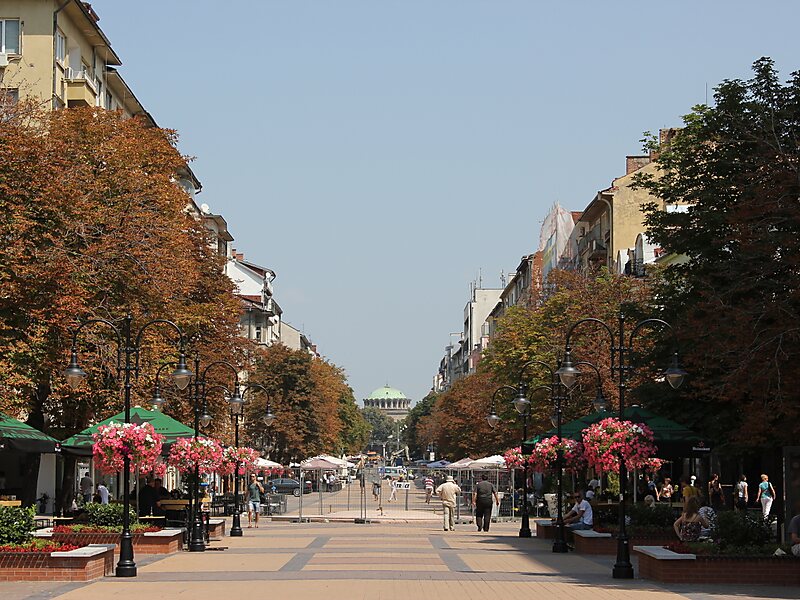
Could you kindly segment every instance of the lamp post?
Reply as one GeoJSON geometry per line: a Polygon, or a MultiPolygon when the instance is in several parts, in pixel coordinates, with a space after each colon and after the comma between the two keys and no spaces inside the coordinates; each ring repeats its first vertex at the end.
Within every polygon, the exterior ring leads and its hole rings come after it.
{"type": "MultiPolygon", "coordinates": [[[[244,534],[241,525],[241,509],[239,493],[239,465],[237,461],[234,471],[234,512],[231,530],[229,535],[232,537],[240,537],[244,534]]],[[[235,424],[235,446],[238,451],[239,443],[239,423],[243,416],[243,402],[235,404],[231,402],[231,414],[235,424]]],[[[266,388],[260,384],[247,384],[244,389],[245,394],[249,389],[257,389],[263,391],[267,396],[267,408],[266,413],[262,419],[267,426],[271,425],[275,417],[271,412],[270,407],[269,394],[266,388]]],[[[239,389],[237,384],[236,394],[239,389]]]]}
{"type": "MultiPolygon", "coordinates": [[[[149,327],[159,324],[168,325],[179,334],[179,358],[175,369],[172,374],[173,380],[179,389],[184,390],[188,385],[193,373],[187,368],[185,354],[185,335],[178,325],[166,319],[154,319],[141,326],[134,337],[132,330],[132,316],[128,315],[123,319],[121,327],[105,319],[89,319],[73,330],[70,364],[63,373],[71,389],[77,389],[87,377],[87,373],[78,365],[77,335],[88,325],[101,324],[111,329],[116,336],[117,356],[116,362],[117,376],[123,375],[124,403],[125,423],[130,423],[132,375],[138,377],[142,336],[149,327]]],[[[133,542],[130,527],[130,458],[125,455],[123,463],[123,521],[120,542],[120,559],[116,566],[115,573],[117,577],[136,577],[137,569],[134,560],[133,542]]]]}
{"type": "MultiPolygon", "coordinates": [[[[200,426],[207,427],[212,418],[208,412],[207,401],[206,378],[208,372],[212,367],[223,366],[234,374],[234,392],[229,401],[232,413],[241,413],[241,408],[244,401],[240,393],[238,377],[238,370],[229,362],[220,360],[211,362],[201,371],[199,353],[195,353],[194,361],[195,373],[193,384],[194,430],[194,439],[197,440],[200,436],[200,426]]],[[[190,518],[192,523],[188,547],[190,552],[205,552],[205,541],[203,535],[199,497],[199,464],[195,463],[193,488],[190,497],[190,518]]]]}
{"type": "MultiPolygon", "coordinates": [[[[545,363],[540,361],[532,361],[524,366],[534,364],[543,367],[550,373],[551,384],[538,386],[530,391],[547,390],[554,407],[554,412],[551,418],[551,422],[556,429],[557,435],[557,504],[556,537],[553,543],[552,552],[557,553],[568,553],[563,515],[563,481],[564,459],[562,441],[563,407],[562,402],[568,399],[569,390],[562,384],[556,370],[545,363]]],[[[596,396],[593,403],[597,411],[605,409],[606,402],[602,390],[602,382],[599,369],[594,365],[588,362],[582,361],[576,365],[585,365],[593,368],[597,376],[597,387],[596,396]]]]}
{"type": "MultiPolygon", "coordinates": [[[[671,326],[665,320],[654,318],[644,319],[636,323],[626,339],[625,316],[619,313],[616,335],[611,327],[602,320],[594,318],[585,318],[578,321],[569,328],[566,338],[564,359],[557,373],[562,383],[570,390],[577,381],[580,371],[572,361],[570,340],[573,333],[577,327],[589,323],[598,325],[608,333],[610,341],[611,376],[617,375],[619,394],[619,419],[624,419],[626,385],[629,374],[633,369],[633,345],[638,333],[645,328],[659,327],[671,330],[671,326]]],[[[627,534],[626,527],[627,467],[620,456],[619,473],[620,490],[619,503],[619,531],[616,560],[612,573],[613,577],[622,579],[633,578],[633,567],[630,561],[629,539],[627,534]]],[[[678,366],[678,352],[674,351],[671,366],[666,369],[664,376],[673,389],[678,389],[687,373],[678,366]]]]}
{"type": "MultiPolygon", "coordinates": [[[[516,387],[508,385],[501,386],[493,393],[492,398],[491,413],[487,417],[487,421],[492,429],[499,423],[501,419],[496,413],[495,406],[495,401],[497,394],[503,391],[510,391],[516,394],[513,401],[513,404],[518,413],[523,419],[521,451],[524,456],[524,448],[526,444],[528,422],[530,414],[530,402],[527,398],[527,387],[521,375],[516,387]]],[[[529,520],[528,502],[527,465],[523,470],[523,494],[522,519],[519,533],[519,537],[524,538],[528,538],[532,536],[529,520]]]]}

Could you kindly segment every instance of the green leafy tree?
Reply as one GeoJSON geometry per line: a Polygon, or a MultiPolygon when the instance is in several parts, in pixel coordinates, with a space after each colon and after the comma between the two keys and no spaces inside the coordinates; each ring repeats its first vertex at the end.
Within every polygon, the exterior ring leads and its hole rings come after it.
{"type": "Polygon", "coordinates": [[[683,342],[685,366],[691,375],[685,393],[661,407],[721,442],[743,446],[776,446],[795,443],[800,433],[800,405],[795,398],[795,383],[800,377],[800,269],[800,213],[797,202],[800,192],[800,73],[793,73],[786,84],[782,84],[770,58],[755,61],[751,80],[726,80],[715,89],[714,106],[697,106],[684,119],[684,128],[658,151],[658,177],[638,177],[638,184],[667,205],[683,205],[686,210],[663,212],[655,202],[644,206],[649,237],[659,246],[681,258],[668,268],[658,293],[683,342]]]}
{"type": "Polygon", "coordinates": [[[421,400],[412,407],[404,420],[405,432],[405,441],[409,448],[409,451],[412,456],[421,457],[426,456],[425,452],[428,445],[432,440],[425,439],[419,434],[418,427],[421,419],[430,415],[436,402],[437,396],[435,392],[431,391],[421,400]]]}
{"type": "Polygon", "coordinates": [[[382,443],[387,441],[390,435],[396,435],[396,426],[394,421],[384,413],[377,408],[373,407],[366,407],[361,409],[361,414],[370,427],[370,437],[374,443],[382,443]]]}

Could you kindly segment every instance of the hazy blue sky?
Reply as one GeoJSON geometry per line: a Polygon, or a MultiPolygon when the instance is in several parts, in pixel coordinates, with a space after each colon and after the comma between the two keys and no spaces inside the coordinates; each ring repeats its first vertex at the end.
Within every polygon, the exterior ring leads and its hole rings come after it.
{"type": "Polygon", "coordinates": [[[499,271],[515,269],[521,256],[537,249],[540,223],[553,201],[578,211],[624,170],[624,156],[639,153],[641,132],[673,125],[724,78],[748,77],[753,60],[771,55],[784,76],[800,67],[797,27],[800,5],[795,1],[578,1],[430,0],[136,1],[93,0],[103,28],[125,64],[120,71],[160,125],[180,130],[182,152],[198,157],[192,167],[204,185],[198,200],[226,218],[238,249],[251,260],[277,271],[276,294],[287,321],[306,330],[325,356],[345,368],[359,400],[388,381],[416,401],[428,391],[451,331],[459,331],[470,284],[482,269],[484,286],[499,287],[499,271]]]}

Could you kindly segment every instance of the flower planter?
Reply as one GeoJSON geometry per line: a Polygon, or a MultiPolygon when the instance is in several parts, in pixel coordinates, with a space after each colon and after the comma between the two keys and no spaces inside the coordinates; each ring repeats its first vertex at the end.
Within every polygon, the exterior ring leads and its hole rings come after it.
{"type": "MultiPolygon", "coordinates": [[[[167,554],[174,553],[180,550],[182,545],[182,537],[183,529],[163,529],[157,532],[137,533],[132,534],[134,554],[167,554]]],[[[38,537],[49,537],[54,542],[83,546],[91,544],[110,544],[115,546],[115,550],[119,552],[120,533],[79,533],[71,532],[69,533],[54,533],[41,535],[38,537]]]]}
{"type": "MultiPolygon", "coordinates": [[[[617,551],[618,540],[615,534],[603,532],[599,532],[592,530],[586,530],[582,531],[575,531],[575,551],[581,554],[604,555],[615,555],[617,551]]],[[[675,541],[675,537],[664,534],[663,536],[641,536],[633,535],[629,536],[629,545],[656,545],[661,546],[675,541]]]]}
{"type": "Polygon", "coordinates": [[[0,553],[0,581],[89,581],[113,574],[114,566],[114,545],[89,545],[88,546],[65,552],[0,553]]]}
{"type": "Polygon", "coordinates": [[[658,546],[634,546],[633,550],[639,557],[639,573],[640,577],[667,583],[699,583],[754,584],[800,586],[800,558],[789,555],[777,557],[699,556],[693,554],[679,554],[658,546]]]}
{"type": "Polygon", "coordinates": [[[224,539],[225,535],[225,519],[209,519],[208,525],[209,539],[218,541],[224,539]]]}
{"type": "MultiPolygon", "coordinates": [[[[534,519],[535,527],[535,534],[537,538],[541,539],[554,540],[557,534],[557,529],[550,519],[534,519]]],[[[573,541],[573,531],[565,528],[565,540],[571,544],[573,541]]]]}

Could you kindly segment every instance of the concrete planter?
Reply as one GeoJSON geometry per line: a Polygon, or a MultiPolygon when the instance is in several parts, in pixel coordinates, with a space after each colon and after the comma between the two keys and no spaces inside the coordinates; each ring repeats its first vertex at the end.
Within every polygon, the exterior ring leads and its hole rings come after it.
{"type": "Polygon", "coordinates": [[[114,545],[96,544],[65,552],[7,553],[0,553],[0,581],[89,581],[114,574],[114,545]]]}
{"type": "Polygon", "coordinates": [[[208,525],[209,539],[217,541],[224,539],[225,535],[225,519],[213,519],[213,518],[209,520],[208,525]]]}
{"type": "MultiPolygon", "coordinates": [[[[575,551],[580,554],[603,555],[615,555],[617,552],[617,537],[610,533],[591,530],[580,530],[574,532],[574,539],[575,551]]],[[[636,545],[648,545],[661,546],[675,541],[674,536],[638,536],[634,535],[629,537],[629,543],[631,546],[636,545]]]]}
{"type": "Polygon", "coordinates": [[[780,557],[740,557],[718,556],[699,556],[692,554],[679,554],[658,546],[636,546],[632,549],[639,555],[639,573],[640,577],[667,583],[679,583],[754,584],[800,586],[800,558],[789,555],[780,557]]]}
{"type": "MultiPolygon", "coordinates": [[[[169,554],[181,550],[183,529],[174,529],[163,529],[157,532],[139,533],[132,534],[134,554],[169,554]]],[[[54,543],[69,544],[80,546],[92,544],[109,544],[114,545],[117,552],[119,552],[120,533],[75,533],[50,533],[38,534],[39,537],[49,537],[54,543]]]]}

